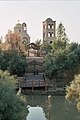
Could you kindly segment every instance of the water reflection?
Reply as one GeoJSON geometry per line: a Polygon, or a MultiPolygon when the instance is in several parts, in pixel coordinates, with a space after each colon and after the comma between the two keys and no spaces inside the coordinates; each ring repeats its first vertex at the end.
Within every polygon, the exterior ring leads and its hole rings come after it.
{"type": "Polygon", "coordinates": [[[51,107],[49,111],[48,104],[48,96],[42,95],[36,95],[30,96],[31,95],[27,96],[27,102],[28,102],[27,104],[31,106],[28,106],[28,108],[29,112],[27,116],[27,120],[80,120],[80,112],[77,111],[76,107],[72,102],[71,104],[66,101],[64,97],[65,96],[52,96],[51,99],[51,107]],[[50,115],[49,113],[50,111],[50,115]]]}
{"type": "Polygon", "coordinates": [[[36,107],[30,107],[28,108],[29,112],[26,120],[46,120],[45,113],[43,112],[43,108],[38,106],[36,107]]]}

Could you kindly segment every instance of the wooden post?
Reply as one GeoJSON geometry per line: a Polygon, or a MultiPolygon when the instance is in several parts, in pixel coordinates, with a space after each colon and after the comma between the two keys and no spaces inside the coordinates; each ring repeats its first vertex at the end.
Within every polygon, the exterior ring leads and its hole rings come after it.
{"type": "Polygon", "coordinates": [[[39,81],[39,88],[40,86],[40,79],[39,81]]]}
{"type": "Polygon", "coordinates": [[[35,68],[36,64],[35,63],[35,59],[33,64],[34,66],[34,76],[36,73],[35,72],[35,68]]]}
{"type": "Polygon", "coordinates": [[[34,91],[34,81],[32,79],[32,94],[34,91]]]}
{"type": "Polygon", "coordinates": [[[28,83],[26,79],[26,86],[27,88],[27,83],[28,83]]]}
{"type": "Polygon", "coordinates": [[[51,95],[49,95],[48,98],[48,120],[51,120],[51,95]]]}
{"type": "Polygon", "coordinates": [[[47,80],[45,80],[45,91],[47,91],[47,80]]]}

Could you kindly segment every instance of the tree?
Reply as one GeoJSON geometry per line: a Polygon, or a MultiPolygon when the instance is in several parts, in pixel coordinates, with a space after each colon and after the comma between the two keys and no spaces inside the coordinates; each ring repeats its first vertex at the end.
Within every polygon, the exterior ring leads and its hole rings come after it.
{"type": "Polygon", "coordinates": [[[52,47],[54,51],[62,49],[62,50],[66,49],[67,45],[69,41],[65,32],[65,29],[62,23],[61,22],[58,26],[57,30],[57,34],[55,38],[53,40],[52,47]]]}
{"type": "Polygon", "coordinates": [[[39,46],[41,45],[41,39],[37,39],[35,42],[36,45],[39,46]]]}
{"type": "Polygon", "coordinates": [[[22,76],[24,74],[27,67],[27,62],[26,57],[23,56],[13,52],[13,53],[10,54],[10,58],[9,62],[8,66],[9,64],[8,68],[11,74],[15,74],[19,76],[22,76]]]}
{"type": "Polygon", "coordinates": [[[14,33],[10,30],[9,30],[5,37],[5,44],[9,46],[8,50],[6,51],[10,50],[8,51],[16,51],[20,53],[22,53],[26,55],[27,54],[25,48],[25,47],[22,42],[20,35],[18,33],[14,33]]]}
{"type": "Polygon", "coordinates": [[[10,120],[25,120],[26,116],[26,106],[25,106],[26,104],[24,100],[19,97],[21,96],[16,95],[15,89],[16,87],[15,88],[16,82],[17,81],[13,76],[12,77],[8,71],[6,71],[4,72],[0,70],[0,120],[7,120],[5,119],[10,120]]]}
{"type": "Polygon", "coordinates": [[[66,96],[65,96],[67,100],[74,101],[75,101],[77,105],[77,109],[80,111],[80,74],[74,77],[76,78],[70,83],[70,86],[67,86],[66,89],[66,96]]]}
{"type": "Polygon", "coordinates": [[[4,51],[6,52],[2,52],[0,55],[0,65],[1,69],[5,71],[6,70],[10,70],[8,71],[12,74],[15,74],[19,76],[23,75],[25,72],[26,67],[27,69],[27,61],[25,56],[23,56],[16,51],[11,51],[13,52],[9,51],[10,52],[4,51]]]}
{"type": "Polygon", "coordinates": [[[48,78],[52,78],[53,74],[52,76],[53,70],[56,69],[52,66],[54,66],[55,59],[51,53],[50,53],[46,55],[45,60],[44,66],[45,68],[45,73],[50,77],[48,78]]]}
{"type": "Polygon", "coordinates": [[[1,52],[0,55],[0,69],[4,70],[3,71],[7,70],[8,65],[9,61],[9,57],[10,58],[8,53],[6,52],[1,52]]]}
{"type": "Polygon", "coordinates": [[[79,45],[75,43],[72,43],[68,45],[67,50],[66,49],[62,50],[63,49],[58,49],[51,53],[46,55],[45,60],[45,65],[44,63],[46,73],[47,73],[50,78],[55,78],[56,80],[57,82],[57,80],[62,81],[66,84],[64,85],[69,84],[69,82],[73,80],[74,76],[80,73],[80,45],[79,45]]]}
{"type": "Polygon", "coordinates": [[[44,50],[46,54],[50,53],[52,49],[52,46],[48,43],[46,42],[42,44],[40,48],[43,52],[44,50]]]}
{"type": "Polygon", "coordinates": [[[9,29],[8,32],[5,37],[6,42],[9,43],[11,48],[9,49],[16,49],[18,47],[19,43],[21,40],[20,36],[16,33],[12,33],[11,29],[10,31],[9,29]]]}
{"type": "Polygon", "coordinates": [[[55,54],[51,54],[51,53],[46,56],[45,58],[45,62],[44,67],[45,65],[45,70],[49,76],[51,78],[55,78],[53,77],[58,78],[62,80],[63,73],[65,72],[65,69],[67,57],[65,53],[63,52],[59,53],[61,52],[58,53],[58,52],[55,54]]]}
{"type": "Polygon", "coordinates": [[[79,44],[75,42],[72,42],[72,43],[68,45],[68,52],[72,52],[79,47],[79,44]]]}

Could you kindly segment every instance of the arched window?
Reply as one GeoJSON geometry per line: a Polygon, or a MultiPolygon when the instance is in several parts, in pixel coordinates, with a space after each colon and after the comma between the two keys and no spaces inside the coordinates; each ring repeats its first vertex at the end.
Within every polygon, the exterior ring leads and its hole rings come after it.
{"type": "Polygon", "coordinates": [[[21,33],[21,29],[19,29],[19,33],[21,33]]]}
{"type": "Polygon", "coordinates": [[[48,34],[48,37],[52,37],[52,33],[50,31],[48,34]]]}
{"type": "Polygon", "coordinates": [[[54,25],[52,24],[48,24],[48,29],[53,29],[54,27],[54,25]]]}
{"type": "Polygon", "coordinates": [[[50,29],[52,29],[52,25],[50,25],[50,29]]]}
{"type": "Polygon", "coordinates": [[[48,29],[50,29],[50,24],[48,24],[48,29]]]}
{"type": "Polygon", "coordinates": [[[50,31],[48,34],[48,37],[50,37],[50,31]]]}
{"type": "Polygon", "coordinates": [[[50,33],[50,37],[52,37],[52,33],[50,33]]]}

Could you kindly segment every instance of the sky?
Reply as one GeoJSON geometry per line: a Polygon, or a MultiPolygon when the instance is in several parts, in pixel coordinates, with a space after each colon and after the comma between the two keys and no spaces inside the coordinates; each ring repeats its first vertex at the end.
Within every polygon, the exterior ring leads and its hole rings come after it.
{"type": "Polygon", "coordinates": [[[71,42],[79,42],[80,44],[80,1],[70,0],[72,1],[59,0],[55,1],[55,0],[36,0],[31,1],[25,0],[21,1],[23,0],[18,1],[20,0],[15,1],[15,0],[12,1],[8,0],[9,1],[5,0],[7,1],[0,1],[0,36],[3,36],[3,39],[8,30],[9,29],[13,30],[13,28],[18,21],[19,19],[21,24],[22,23],[25,22],[27,25],[27,31],[31,38],[31,42],[35,42],[38,39],[42,39],[42,22],[46,20],[48,18],[50,18],[56,21],[57,26],[62,22],[65,28],[66,32],[66,33],[68,37],[71,42]]]}

